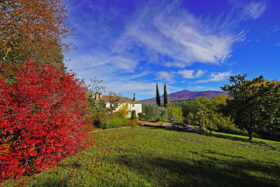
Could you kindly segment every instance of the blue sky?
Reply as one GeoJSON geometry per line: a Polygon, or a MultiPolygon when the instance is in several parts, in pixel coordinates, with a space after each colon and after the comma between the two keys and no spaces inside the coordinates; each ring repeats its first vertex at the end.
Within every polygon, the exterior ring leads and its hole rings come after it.
{"type": "Polygon", "coordinates": [[[135,92],[138,100],[155,96],[155,83],[159,82],[161,94],[163,93],[162,85],[166,82],[169,93],[185,89],[194,91],[211,90],[220,90],[220,86],[226,84],[230,75],[247,73],[249,79],[261,75],[270,80],[279,79],[280,71],[280,0],[275,0],[156,0],[65,0],[69,15],[67,22],[73,30],[74,35],[65,40],[74,44],[77,49],[66,53],[66,66],[76,72],[80,78],[89,83],[89,79],[95,77],[102,81],[107,91],[114,91],[130,98],[135,92]]]}

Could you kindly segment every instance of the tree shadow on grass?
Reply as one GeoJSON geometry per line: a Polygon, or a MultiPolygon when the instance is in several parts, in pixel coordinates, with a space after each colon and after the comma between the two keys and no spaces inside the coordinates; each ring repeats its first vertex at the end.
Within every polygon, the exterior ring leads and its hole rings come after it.
{"type": "Polygon", "coordinates": [[[231,161],[220,159],[216,159],[201,153],[200,154],[204,156],[199,160],[175,158],[170,159],[165,158],[142,155],[138,152],[133,158],[128,156],[120,156],[114,161],[121,165],[125,166],[136,173],[144,179],[148,181],[157,182],[157,186],[231,186],[276,186],[280,183],[279,176],[280,167],[265,165],[261,163],[249,162],[245,160],[244,161],[236,160],[231,161]],[[250,174],[255,171],[259,174],[258,175],[250,174]]]}
{"type": "Polygon", "coordinates": [[[256,145],[263,146],[264,146],[272,150],[276,150],[276,148],[264,142],[258,141],[251,140],[253,141],[251,141],[245,138],[240,137],[236,137],[225,134],[205,134],[203,135],[213,137],[226,139],[236,141],[244,142],[256,145]]]}
{"type": "Polygon", "coordinates": [[[159,128],[164,130],[173,131],[184,133],[192,133],[199,134],[203,136],[206,136],[220,138],[236,141],[244,142],[252,144],[266,147],[272,150],[276,150],[276,148],[264,142],[258,141],[249,141],[248,139],[240,137],[236,137],[225,134],[219,134],[201,133],[191,132],[183,130],[172,128],[167,128],[159,126],[158,127],[154,126],[146,126],[146,127],[154,129],[159,129],[159,128]]]}

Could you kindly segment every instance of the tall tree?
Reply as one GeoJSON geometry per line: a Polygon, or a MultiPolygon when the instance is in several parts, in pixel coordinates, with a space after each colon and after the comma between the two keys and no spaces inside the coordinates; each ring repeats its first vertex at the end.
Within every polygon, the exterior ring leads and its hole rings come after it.
{"type": "Polygon", "coordinates": [[[168,102],[168,96],[167,91],[166,84],[164,84],[164,106],[166,109],[168,102]]]}
{"type": "Polygon", "coordinates": [[[236,124],[239,128],[246,129],[248,133],[249,140],[252,140],[252,135],[258,128],[279,129],[280,119],[280,87],[279,82],[273,81],[268,81],[263,79],[263,75],[252,80],[246,80],[246,74],[244,75],[238,75],[230,77],[230,85],[225,85],[221,88],[229,93],[231,97],[227,101],[226,110],[233,118],[236,124]]]}
{"type": "Polygon", "coordinates": [[[159,107],[161,104],[159,91],[158,87],[158,83],[156,83],[156,102],[159,107]]]}
{"type": "Polygon", "coordinates": [[[5,0],[0,2],[0,56],[0,61],[7,63],[23,62],[24,61],[30,60],[37,63],[55,64],[59,66],[63,66],[63,59],[62,50],[68,47],[62,40],[64,38],[69,34],[69,30],[64,21],[66,17],[66,10],[62,0],[5,0]]]}

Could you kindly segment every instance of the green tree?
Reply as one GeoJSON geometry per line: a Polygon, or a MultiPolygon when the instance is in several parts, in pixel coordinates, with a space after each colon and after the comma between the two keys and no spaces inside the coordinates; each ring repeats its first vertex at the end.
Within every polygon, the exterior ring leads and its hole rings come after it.
{"type": "Polygon", "coordinates": [[[234,120],[236,124],[239,128],[244,129],[248,132],[249,140],[252,140],[252,134],[259,128],[263,128],[278,129],[280,122],[280,87],[279,82],[275,81],[270,81],[264,80],[263,76],[258,77],[251,80],[246,80],[246,74],[233,76],[229,78],[231,84],[220,87],[225,91],[226,91],[230,94],[231,98],[227,99],[227,103],[226,112],[231,115],[234,120]]]}
{"type": "Polygon", "coordinates": [[[173,103],[169,103],[168,105],[167,103],[167,108],[169,116],[169,118],[173,119],[174,122],[182,123],[184,118],[183,115],[182,108],[178,106],[177,106],[173,103]]]}
{"type": "Polygon", "coordinates": [[[158,84],[156,84],[156,102],[159,107],[161,104],[159,91],[158,86],[158,84]]]}
{"type": "Polygon", "coordinates": [[[196,98],[191,100],[185,101],[183,102],[182,107],[184,117],[187,117],[189,113],[191,113],[195,115],[199,113],[197,112],[204,111],[207,109],[215,110],[214,109],[213,103],[212,99],[205,97],[198,97],[196,98]]]}
{"type": "Polygon", "coordinates": [[[167,107],[168,101],[168,96],[167,91],[166,84],[164,84],[164,107],[167,107]]]}

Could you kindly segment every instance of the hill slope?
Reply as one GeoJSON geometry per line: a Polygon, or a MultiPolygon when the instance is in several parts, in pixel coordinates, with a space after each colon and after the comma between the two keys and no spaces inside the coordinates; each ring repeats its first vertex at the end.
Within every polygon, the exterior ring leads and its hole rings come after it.
{"type": "MultiPolygon", "coordinates": [[[[174,93],[168,94],[168,97],[169,101],[184,100],[192,99],[198,97],[207,97],[212,98],[217,96],[221,94],[226,94],[226,93],[218,91],[195,91],[183,90],[174,93]]],[[[144,103],[151,102],[156,102],[156,98],[155,97],[153,98],[147,99],[140,101],[144,103]]],[[[163,96],[161,96],[161,100],[163,100],[163,96]]]]}

